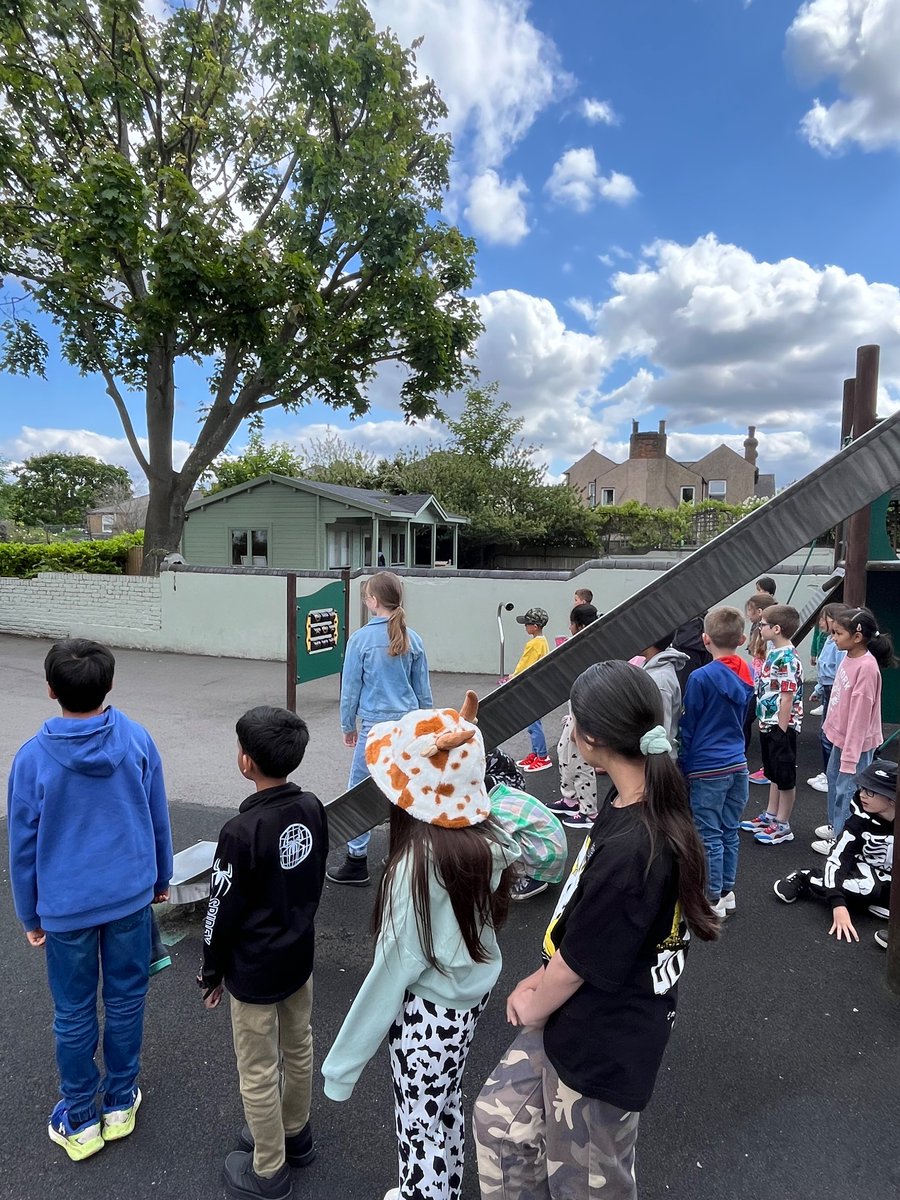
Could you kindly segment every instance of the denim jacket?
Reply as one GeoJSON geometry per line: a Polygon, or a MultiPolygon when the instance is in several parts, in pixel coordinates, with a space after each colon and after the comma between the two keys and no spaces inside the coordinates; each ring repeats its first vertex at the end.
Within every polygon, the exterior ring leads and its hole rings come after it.
{"type": "Polygon", "coordinates": [[[358,718],[367,724],[401,717],[413,710],[433,707],[427,659],[421,638],[413,630],[408,629],[409,650],[407,654],[393,657],[389,655],[388,617],[374,617],[348,639],[342,675],[340,713],[342,732],[355,731],[358,718]]]}

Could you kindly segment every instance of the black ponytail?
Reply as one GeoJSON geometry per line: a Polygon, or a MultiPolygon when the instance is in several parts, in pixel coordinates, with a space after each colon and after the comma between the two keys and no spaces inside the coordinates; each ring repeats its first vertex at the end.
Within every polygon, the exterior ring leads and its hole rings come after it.
{"type": "Polygon", "coordinates": [[[889,635],[880,631],[874,614],[867,608],[847,608],[834,618],[834,622],[851,633],[860,633],[868,651],[874,657],[879,668],[886,669],[897,665],[892,641],[889,635]]]}

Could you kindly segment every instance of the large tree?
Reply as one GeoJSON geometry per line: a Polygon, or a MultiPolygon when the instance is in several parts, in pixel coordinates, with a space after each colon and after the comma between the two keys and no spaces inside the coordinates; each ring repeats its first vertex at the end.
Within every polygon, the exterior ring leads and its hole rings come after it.
{"type": "Polygon", "coordinates": [[[164,21],[149,17],[139,0],[10,0],[0,7],[0,275],[13,278],[0,367],[40,375],[49,349],[29,315],[28,300],[53,317],[65,357],[84,373],[101,375],[150,489],[145,542],[148,560],[178,545],[189,492],[246,419],[276,406],[294,409],[315,398],[360,415],[368,409],[367,385],[381,362],[404,364],[399,404],[411,419],[435,411],[436,396],[466,380],[465,356],[479,330],[477,310],[463,294],[473,280],[474,245],[437,217],[448,178],[449,140],[439,129],[446,110],[432,83],[416,78],[414,54],[375,27],[362,0],[179,0],[164,21]],[[178,471],[172,457],[178,368],[188,359],[207,368],[210,395],[200,400],[197,440],[178,471]],[[142,398],[143,419],[133,409],[136,393],[142,398]]]}
{"type": "Polygon", "coordinates": [[[88,456],[64,453],[49,453],[30,458],[14,471],[17,481],[12,493],[12,510],[18,521],[25,525],[34,526],[43,524],[65,526],[81,525],[87,510],[103,502],[114,493],[123,501],[131,496],[132,486],[127,470],[123,467],[110,465],[88,456]]]}

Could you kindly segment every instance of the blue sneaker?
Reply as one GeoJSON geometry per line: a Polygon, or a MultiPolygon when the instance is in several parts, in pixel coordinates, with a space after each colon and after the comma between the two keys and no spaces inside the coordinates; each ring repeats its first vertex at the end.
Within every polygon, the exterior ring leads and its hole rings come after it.
{"type": "Polygon", "coordinates": [[[755,840],[762,844],[779,844],[785,842],[789,842],[794,840],[794,835],[789,824],[774,822],[773,824],[755,834],[755,840]]]}
{"type": "Polygon", "coordinates": [[[762,831],[772,825],[775,821],[774,815],[764,811],[754,818],[746,820],[740,822],[739,828],[744,831],[755,833],[762,831]]]}
{"type": "Polygon", "coordinates": [[[48,1134],[51,1140],[63,1147],[71,1160],[81,1161],[97,1153],[104,1148],[100,1120],[95,1116],[75,1129],[70,1122],[66,1102],[62,1099],[56,1105],[49,1119],[48,1126],[48,1134]]]}
{"type": "Polygon", "coordinates": [[[135,1128],[136,1114],[142,1100],[141,1090],[137,1087],[131,1104],[110,1108],[104,1107],[102,1115],[102,1137],[105,1142],[122,1139],[131,1134],[135,1128]]]}

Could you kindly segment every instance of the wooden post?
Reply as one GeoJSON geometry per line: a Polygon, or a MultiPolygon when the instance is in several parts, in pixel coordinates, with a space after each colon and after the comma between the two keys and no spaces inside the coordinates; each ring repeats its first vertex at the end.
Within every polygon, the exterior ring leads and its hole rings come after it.
{"type": "MultiPolygon", "coordinates": [[[[866,569],[868,558],[870,511],[868,506],[849,518],[845,526],[846,532],[845,573],[843,595],[845,604],[854,607],[864,607],[866,598],[866,569]]],[[[880,348],[876,345],[858,347],[857,355],[857,368],[855,380],[852,431],[853,440],[857,440],[874,426],[876,419],[878,376],[880,348]]]]}
{"type": "Polygon", "coordinates": [[[297,644],[296,613],[297,579],[295,574],[288,574],[286,578],[287,605],[286,622],[286,634],[287,638],[286,653],[286,708],[292,712],[296,712],[297,681],[297,644]]]}
{"type": "MultiPolygon", "coordinates": [[[[895,869],[892,874],[890,897],[890,908],[891,916],[888,928],[888,948],[887,981],[889,989],[896,994],[900,994],[900,871],[895,869]]],[[[895,800],[894,837],[894,846],[900,846],[900,775],[898,772],[898,782],[895,800]]]]}
{"type": "MultiPolygon", "coordinates": [[[[842,418],[839,450],[844,449],[852,435],[853,415],[855,396],[855,378],[844,379],[842,398],[842,418]]],[[[835,528],[835,538],[834,567],[837,568],[840,562],[845,559],[847,525],[845,520],[835,528]]]]}

